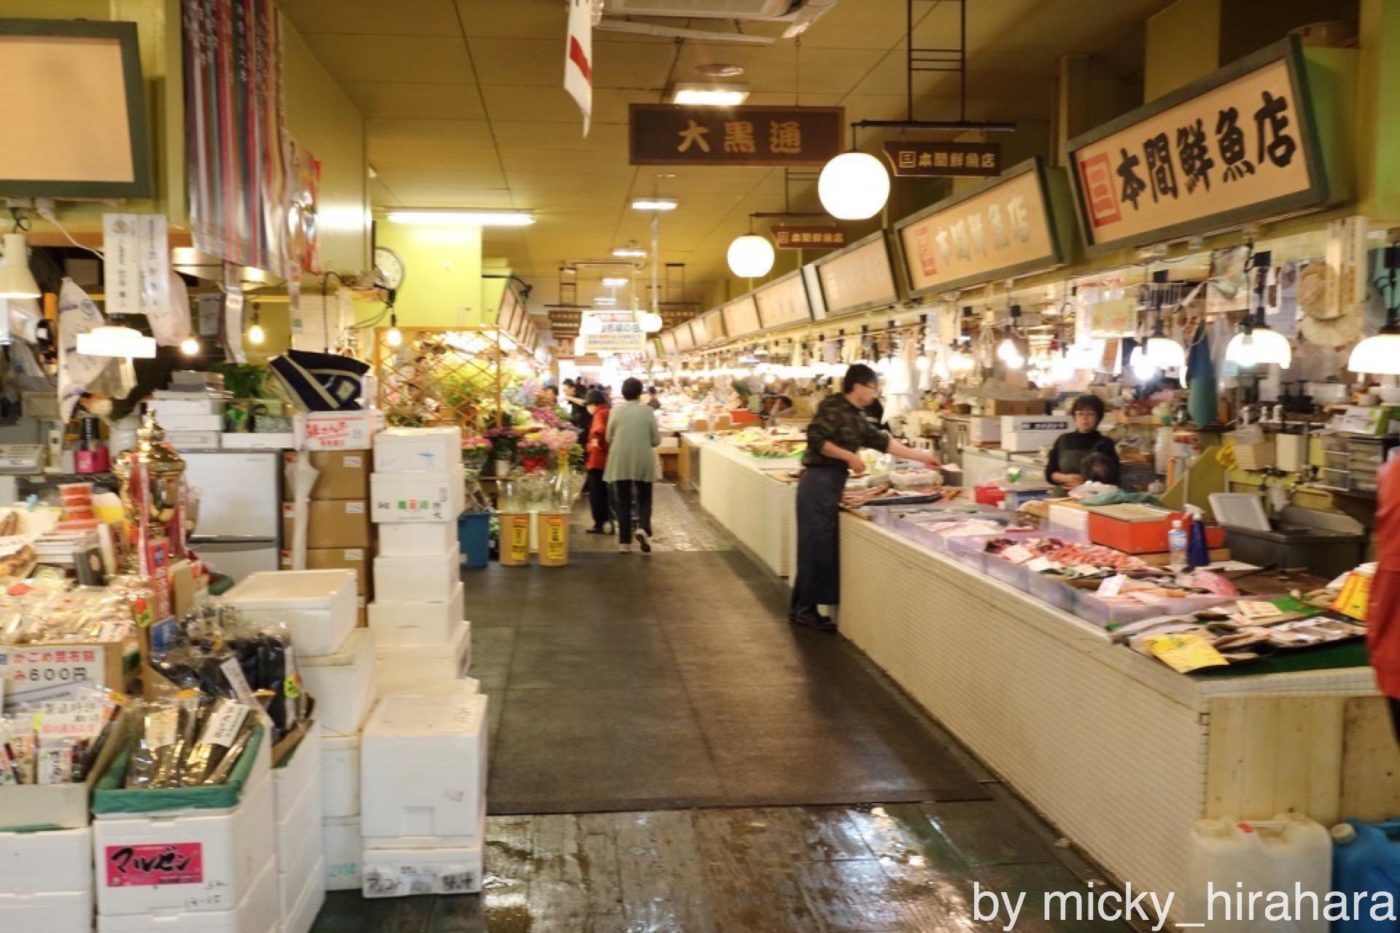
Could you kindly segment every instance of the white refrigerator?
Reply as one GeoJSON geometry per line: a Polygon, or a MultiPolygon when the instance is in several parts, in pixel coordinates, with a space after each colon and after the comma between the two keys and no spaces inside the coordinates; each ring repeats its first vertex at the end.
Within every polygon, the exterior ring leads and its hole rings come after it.
{"type": "Polygon", "coordinates": [[[239,581],[254,572],[278,570],[279,566],[279,542],[281,523],[281,456],[279,451],[229,451],[182,451],[188,484],[198,497],[197,520],[190,543],[198,554],[210,567],[239,581]]]}

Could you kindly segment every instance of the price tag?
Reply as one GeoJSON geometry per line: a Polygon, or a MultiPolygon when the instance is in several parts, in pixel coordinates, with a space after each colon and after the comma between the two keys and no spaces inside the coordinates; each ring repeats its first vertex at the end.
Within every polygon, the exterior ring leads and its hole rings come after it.
{"type": "Polygon", "coordinates": [[[1019,545],[1013,545],[1001,552],[1001,558],[1016,564],[1023,564],[1033,559],[1034,556],[1032,552],[1023,546],[1019,545]]]}
{"type": "Polygon", "coordinates": [[[247,707],[235,702],[224,702],[219,705],[211,716],[200,740],[201,744],[214,744],[228,748],[236,738],[249,712],[247,707]]]}
{"type": "Polygon", "coordinates": [[[178,711],[172,707],[149,714],[146,718],[145,742],[148,747],[154,750],[174,744],[176,738],[178,722],[178,711]]]}
{"type": "Polygon", "coordinates": [[[1108,598],[1117,597],[1120,593],[1123,586],[1126,582],[1127,578],[1121,574],[1117,574],[1103,581],[1097,589],[1096,594],[1102,598],[1108,598]]]}
{"type": "Polygon", "coordinates": [[[237,658],[230,658],[220,665],[220,669],[223,671],[239,702],[253,709],[260,709],[261,707],[249,685],[239,663],[237,658]]]}
{"type": "Polygon", "coordinates": [[[1027,563],[1027,566],[1030,571],[1036,573],[1042,573],[1048,570],[1056,569],[1059,565],[1047,558],[1043,557],[1036,557],[1027,563]]]}

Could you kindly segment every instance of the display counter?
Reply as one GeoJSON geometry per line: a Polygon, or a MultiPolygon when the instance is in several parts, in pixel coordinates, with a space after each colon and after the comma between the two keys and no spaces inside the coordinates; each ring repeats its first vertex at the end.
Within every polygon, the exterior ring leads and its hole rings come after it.
{"type": "Polygon", "coordinates": [[[702,435],[688,434],[683,440],[687,447],[698,448],[700,469],[699,489],[701,506],[772,572],[782,578],[790,578],[795,571],[796,527],[796,484],[784,475],[798,465],[793,459],[763,460],[749,455],[722,440],[706,438],[702,435]]]}
{"type": "Polygon", "coordinates": [[[1046,462],[1044,457],[1034,453],[1013,453],[997,448],[966,446],[961,449],[960,461],[963,471],[962,484],[969,487],[1007,478],[1008,468],[1019,467],[1024,478],[1039,480],[1043,478],[1046,462]]]}
{"type": "Polygon", "coordinates": [[[841,519],[841,631],[1004,781],[1119,880],[1160,892],[1184,890],[1191,825],[1198,818],[1266,819],[1293,809],[1328,826],[1343,816],[1377,821],[1400,813],[1400,762],[1384,704],[1366,667],[1267,675],[1196,677],[1182,675],[1115,642],[1111,634],[1024,592],[991,579],[848,512],[841,519]]]}

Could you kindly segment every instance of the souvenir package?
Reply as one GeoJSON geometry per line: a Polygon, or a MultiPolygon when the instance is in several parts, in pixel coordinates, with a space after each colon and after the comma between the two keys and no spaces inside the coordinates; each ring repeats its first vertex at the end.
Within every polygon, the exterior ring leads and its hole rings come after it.
{"type": "Polygon", "coordinates": [[[0,718],[0,785],[82,783],[114,731],[118,719],[129,701],[124,695],[100,688],[84,689],[70,699],[43,701],[19,707],[10,715],[0,718]]]}
{"type": "Polygon", "coordinates": [[[0,644],[17,645],[124,640],[132,634],[134,626],[132,607],[124,592],[102,587],[73,587],[65,582],[27,581],[12,586],[0,596],[0,644]]]}
{"type": "Polygon", "coordinates": [[[188,688],[171,700],[145,703],[132,743],[132,751],[125,786],[129,788],[171,788],[224,783],[251,739],[256,722],[253,710],[239,701],[226,698],[211,698],[188,688]]]}

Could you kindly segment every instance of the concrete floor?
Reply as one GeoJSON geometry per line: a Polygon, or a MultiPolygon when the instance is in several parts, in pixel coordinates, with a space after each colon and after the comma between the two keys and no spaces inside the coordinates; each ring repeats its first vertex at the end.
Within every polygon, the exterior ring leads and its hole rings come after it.
{"type": "Polygon", "coordinates": [[[1030,895],[1017,930],[1122,930],[1122,925],[1041,920],[1039,891],[1084,889],[1091,872],[1055,835],[842,638],[793,627],[786,622],[787,592],[671,485],[657,488],[655,553],[615,554],[615,540],[583,535],[580,516],[568,567],[489,568],[467,574],[468,614],[473,623],[473,671],[492,701],[486,891],[480,896],[363,902],[356,894],[331,895],[316,930],[1000,930],[1005,923],[973,920],[973,885],[1030,895]]]}

